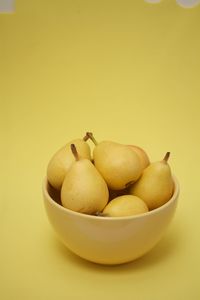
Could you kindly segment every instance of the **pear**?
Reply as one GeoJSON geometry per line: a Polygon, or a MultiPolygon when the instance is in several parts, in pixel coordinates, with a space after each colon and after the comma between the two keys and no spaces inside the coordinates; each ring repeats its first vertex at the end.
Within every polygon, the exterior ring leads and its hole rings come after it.
{"type": "Polygon", "coordinates": [[[140,176],[142,172],[142,165],[139,157],[131,148],[126,145],[122,145],[122,144],[111,141],[103,141],[97,144],[97,142],[91,133],[87,133],[90,138],[96,146],[94,149],[93,154],[94,164],[97,169],[101,174],[105,180],[109,188],[113,190],[121,190],[125,188],[129,185],[137,180],[140,176]]]}
{"type": "Polygon", "coordinates": [[[103,211],[102,216],[119,217],[136,215],[148,212],[148,208],[145,202],[138,197],[131,195],[124,195],[115,198],[109,202],[106,206],[103,211]]]}
{"type": "Polygon", "coordinates": [[[143,173],[139,180],[131,186],[129,192],[131,194],[139,197],[145,201],[149,209],[151,210],[159,207],[166,203],[171,197],[173,193],[174,184],[172,176],[170,167],[168,163],[169,155],[170,157],[170,152],[167,152],[163,160],[161,161],[151,163],[143,172],[143,173]]]}
{"type": "Polygon", "coordinates": [[[80,157],[74,144],[71,144],[71,149],[74,156],[76,160],[71,166],[65,177],[61,190],[61,202],[64,207],[77,212],[89,214],[94,214],[98,212],[103,210],[106,205],[108,201],[109,195],[108,188],[105,181],[90,160],[86,159],[80,157]]]}
{"type": "Polygon", "coordinates": [[[85,137],[82,139],[75,139],[68,143],[57,151],[53,156],[49,162],[48,164],[47,171],[47,178],[49,182],[55,189],[60,190],[65,176],[71,165],[75,160],[74,156],[71,151],[70,145],[75,144],[80,157],[84,158],[91,159],[90,147],[89,146],[86,142],[87,138],[89,137],[85,137]]]}
{"type": "Polygon", "coordinates": [[[131,149],[137,153],[141,161],[142,166],[143,170],[150,164],[150,161],[148,156],[146,152],[141,147],[134,145],[129,145],[127,146],[131,147],[131,149]]]}

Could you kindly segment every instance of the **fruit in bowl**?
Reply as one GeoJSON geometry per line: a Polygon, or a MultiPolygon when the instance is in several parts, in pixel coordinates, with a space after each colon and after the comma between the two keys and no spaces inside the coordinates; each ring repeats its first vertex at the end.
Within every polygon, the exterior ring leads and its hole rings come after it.
{"type": "Polygon", "coordinates": [[[108,202],[109,194],[107,185],[105,181],[90,160],[84,158],[80,158],[75,146],[75,144],[71,144],[71,149],[74,156],[75,160],[68,172],[67,172],[62,185],[61,192],[61,199],[63,206],[70,209],[75,211],[84,213],[93,214],[98,211],[102,211],[108,202]]]}
{"type": "Polygon", "coordinates": [[[49,182],[54,188],[59,190],[61,189],[64,178],[71,165],[74,161],[74,157],[71,151],[71,149],[70,145],[72,144],[76,145],[76,147],[78,151],[80,156],[83,158],[91,159],[91,154],[89,145],[86,142],[88,138],[86,135],[83,139],[78,138],[73,140],[62,147],[55,153],[49,162],[47,168],[47,177],[49,182]]]}
{"type": "Polygon", "coordinates": [[[151,163],[146,151],[139,147],[140,155],[134,148],[138,146],[123,145],[110,141],[104,141],[97,143],[92,133],[87,133],[83,140],[84,147],[87,151],[86,157],[82,154],[74,141],[68,143],[62,154],[62,159],[58,161],[59,168],[55,168],[50,177],[57,178],[56,170],[66,170],[59,187],[51,182],[48,171],[43,186],[44,203],[49,220],[58,235],[66,246],[73,252],[86,259],[97,263],[108,264],[118,264],[131,261],[145,254],[158,242],[171,220],[176,208],[179,191],[177,179],[172,175],[168,160],[171,153],[167,152],[163,160],[151,163]],[[93,156],[91,154],[88,139],[94,142],[93,156]],[[70,155],[70,163],[66,169],[65,165],[70,155]]]}

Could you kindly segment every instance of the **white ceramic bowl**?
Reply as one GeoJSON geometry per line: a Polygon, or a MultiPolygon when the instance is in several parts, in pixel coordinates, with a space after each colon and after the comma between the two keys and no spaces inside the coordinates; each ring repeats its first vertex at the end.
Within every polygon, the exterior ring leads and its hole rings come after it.
{"type": "Polygon", "coordinates": [[[43,185],[43,194],[45,207],[50,223],[63,243],[73,252],[84,259],[97,263],[104,264],[119,264],[132,261],[144,255],[154,247],[160,239],[171,221],[176,209],[179,192],[179,185],[177,179],[174,177],[175,188],[173,196],[166,204],[152,211],[137,216],[119,217],[107,217],[93,216],[75,212],[64,208],[59,202],[59,195],[53,190],[45,178],[43,185]]]}

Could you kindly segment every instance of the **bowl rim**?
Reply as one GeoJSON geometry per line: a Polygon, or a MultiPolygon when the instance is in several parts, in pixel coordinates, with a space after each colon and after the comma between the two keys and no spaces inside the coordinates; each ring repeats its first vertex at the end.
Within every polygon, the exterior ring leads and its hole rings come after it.
{"type": "Polygon", "coordinates": [[[45,201],[47,198],[51,205],[52,205],[64,212],[78,217],[89,219],[101,220],[106,221],[129,220],[143,218],[156,214],[170,206],[171,204],[177,200],[180,192],[180,188],[179,183],[176,177],[176,176],[173,175],[174,187],[174,192],[172,196],[166,203],[159,207],[150,211],[136,215],[128,216],[113,217],[107,216],[99,216],[86,214],[74,211],[64,207],[56,202],[56,201],[52,199],[47,190],[47,187],[48,181],[46,176],[43,180],[42,188],[43,194],[45,197],[45,201]]]}

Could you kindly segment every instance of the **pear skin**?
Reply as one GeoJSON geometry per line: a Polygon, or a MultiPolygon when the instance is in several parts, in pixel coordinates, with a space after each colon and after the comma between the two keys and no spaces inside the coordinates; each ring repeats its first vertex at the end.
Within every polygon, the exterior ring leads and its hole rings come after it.
{"type": "Polygon", "coordinates": [[[95,166],[101,174],[105,180],[109,188],[113,190],[121,190],[127,187],[130,182],[135,182],[140,176],[142,172],[142,167],[141,162],[138,156],[131,148],[121,144],[110,141],[103,141],[98,144],[94,149],[93,154],[94,162],[95,166]]]}
{"type": "Polygon", "coordinates": [[[137,153],[141,161],[142,166],[143,170],[150,164],[150,161],[148,156],[146,152],[141,147],[134,145],[129,145],[127,146],[131,147],[131,149],[137,153]]]}
{"type": "Polygon", "coordinates": [[[124,195],[115,198],[108,203],[104,209],[102,214],[103,216],[118,217],[131,216],[140,214],[148,212],[148,208],[145,202],[139,198],[135,196],[131,195],[124,195]]]}
{"type": "Polygon", "coordinates": [[[167,161],[169,157],[170,153],[168,151],[167,153],[162,161],[154,162],[149,165],[143,172],[142,175],[137,182],[133,184],[130,188],[129,193],[133,195],[137,196],[143,200],[144,200],[150,210],[157,208],[161,206],[167,202],[172,196],[174,187],[174,184],[172,176],[170,167],[167,161]]]}
{"type": "MultiPolygon", "coordinates": [[[[94,214],[103,210],[106,205],[108,201],[109,195],[108,188],[105,181],[90,160],[77,157],[76,161],[72,164],[65,177],[61,190],[61,202],[64,207],[77,212],[89,214],[94,214]]],[[[74,146],[71,147],[74,148],[74,146]]]]}
{"type": "Polygon", "coordinates": [[[55,189],[60,190],[65,176],[71,165],[75,160],[74,156],[72,153],[70,146],[71,144],[75,144],[78,152],[79,152],[80,157],[84,158],[91,159],[90,147],[89,146],[84,139],[76,139],[68,143],[56,152],[51,159],[47,167],[47,178],[49,182],[55,189]]]}

